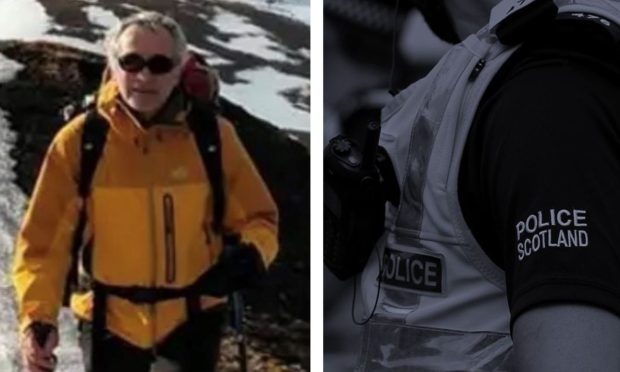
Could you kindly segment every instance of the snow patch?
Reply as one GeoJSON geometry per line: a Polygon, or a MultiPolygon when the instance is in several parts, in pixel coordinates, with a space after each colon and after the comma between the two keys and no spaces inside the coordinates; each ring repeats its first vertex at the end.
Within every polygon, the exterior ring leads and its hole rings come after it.
{"type": "Polygon", "coordinates": [[[89,42],[79,38],[57,35],[43,35],[36,40],[41,40],[55,42],[74,47],[75,48],[90,52],[99,54],[104,55],[103,41],[101,40],[95,43],[89,42]]]}
{"type": "Polygon", "coordinates": [[[92,23],[100,26],[106,30],[112,27],[121,21],[112,11],[103,9],[97,6],[88,6],[83,9],[87,16],[88,20],[92,23]]]}
{"type": "Polygon", "coordinates": [[[1,54],[0,55],[0,83],[5,83],[9,81],[14,79],[19,71],[25,66],[13,60],[12,60],[1,54]]]}
{"type": "MultiPolygon", "coordinates": [[[[17,139],[16,133],[10,130],[10,124],[7,118],[8,114],[0,108],[0,336],[0,371],[18,371],[17,366],[21,357],[18,348],[18,330],[14,291],[11,278],[11,268],[13,263],[15,239],[27,205],[27,197],[14,183],[16,176],[13,170],[16,162],[11,158],[10,153],[17,139]]],[[[63,309],[60,314],[59,325],[61,343],[56,351],[60,362],[58,371],[76,372],[83,371],[81,360],[81,352],[77,343],[77,333],[74,317],[67,309],[63,309]]]]}
{"type": "Polygon", "coordinates": [[[206,39],[211,42],[229,49],[252,54],[271,61],[286,61],[290,60],[282,50],[284,47],[270,39],[267,31],[252,24],[250,18],[228,12],[219,7],[215,7],[217,14],[210,22],[217,27],[225,31],[225,39],[219,39],[213,36],[207,36],[206,39]]]}
{"type": "Polygon", "coordinates": [[[35,39],[44,34],[50,27],[50,18],[46,15],[45,8],[35,0],[2,0],[0,3],[0,39],[19,39],[30,40],[35,39]]]}
{"type": "Polygon", "coordinates": [[[188,45],[189,50],[197,53],[205,57],[207,63],[212,66],[223,65],[230,65],[234,63],[233,61],[222,57],[212,52],[194,45],[188,45]]]}
{"type": "Polygon", "coordinates": [[[279,0],[236,0],[236,2],[249,4],[258,9],[290,18],[295,21],[310,25],[310,7],[309,0],[285,0],[287,1],[279,0]]]}
{"type": "Polygon", "coordinates": [[[15,175],[12,169],[15,163],[10,156],[10,150],[14,145],[17,136],[11,131],[6,112],[0,109],[0,310],[0,356],[0,366],[3,371],[15,371],[14,361],[19,360],[19,352],[17,346],[17,331],[15,301],[10,274],[13,260],[13,253],[14,241],[26,202],[26,197],[13,183],[15,175]]]}
{"type": "Polygon", "coordinates": [[[282,93],[291,89],[303,89],[308,84],[308,79],[276,72],[271,66],[257,69],[240,71],[235,75],[240,79],[249,81],[247,83],[227,84],[222,82],[222,95],[234,102],[241,105],[252,114],[270,122],[279,127],[295,129],[305,131],[309,131],[309,113],[295,108],[285,98],[282,93]]]}
{"type": "MultiPolygon", "coordinates": [[[[103,46],[90,42],[74,37],[47,34],[47,32],[54,30],[61,31],[66,27],[53,23],[47,15],[44,7],[35,0],[0,0],[0,40],[5,40],[16,39],[26,41],[33,41],[42,40],[62,43],[80,49],[101,54],[103,53],[103,46]]],[[[102,15],[96,11],[93,16],[102,15]]]]}

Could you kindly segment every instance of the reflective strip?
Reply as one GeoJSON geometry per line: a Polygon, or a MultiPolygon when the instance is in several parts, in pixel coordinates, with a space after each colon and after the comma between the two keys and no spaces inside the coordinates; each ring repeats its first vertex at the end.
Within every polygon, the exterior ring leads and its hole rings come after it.
{"type": "Polygon", "coordinates": [[[422,115],[414,126],[411,143],[412,153],[406,178],[402,194],[403,201],[396,222],[396,226],[406,226],[418,231],[422,223],[422,214],[423,210],[422,201],[422,193],[425,182],[428,159],[433,147],[436,131],[437,123],[432,123],[422,115]]]}
{"type": "Polygon", "coordinates": [[[429,328],[406,325],[401,322],[395,322],[384,319],[376,320],[374,319],[365,326],[361,355],[357,371],[376,371],[380,370],[399,371],[503,371],[510,370],[512,352],[512,342],[508,334],[503,334],[484,332],[465,332],[442,329],[429,328]]]}
{"type": "MultiPolygon", "coordinates": [[[[441,125],[446,108],[462,73],[469,70],[461,66],[468,66],[475,55],[463,51],[463,45],[454,48],[440,61],[431,85],[427,88],[431,93],[427,96],[414,125],[411,135],[410,146],[411,150],[405,169],[407,173],[402,192],[402,199],[396,222],[396,227],[403,227],[415,231],[419,231],[422,225],[423,214],[422,195],[426,182],[428,166],[438,130],[441,125]]],[[[398,120],[395,116],[392,120],[398,120]]]]}

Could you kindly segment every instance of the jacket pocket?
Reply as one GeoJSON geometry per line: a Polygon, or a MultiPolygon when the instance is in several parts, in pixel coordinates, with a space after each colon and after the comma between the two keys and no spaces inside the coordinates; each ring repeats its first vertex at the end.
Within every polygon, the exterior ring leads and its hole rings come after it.
{"type": "Polygon", "coordinates": [[[173,283],[176,279],[176,247],[175,240],[176,238],[175,233],[174,200],[171,194],[167,193],[163,197],[164,227],[165,251],[165,277],[167,283],[173,283]]]}
{"type": "Polygon", "coordinates": [[[206,235],[202,222],[211,218],[206,212],[211,211],[205,207],[208,194],[206,184],[192,184],[190,185],[178,185],[155,188],[154,192],[156,204],[157,238],[157,246],[158,252],[157,263],[158,283],[167,286],[183,286],[191,284],[210,264],[210,246],[205,243],[206,235]],[[175,281],[171,285],[167,281],[166,274],[169,263],[167,246],[174,243],[174,259],[175,281]],[[169,227],[173,216],[174,234],[167,233],[169,227]],[[171,198],[164,204],[164,197],[171,198]],[[173,213],[171,213],[169,203],[173,207],[173,213]],[[174,240],[169,238],[174,235],[174,240]]]}

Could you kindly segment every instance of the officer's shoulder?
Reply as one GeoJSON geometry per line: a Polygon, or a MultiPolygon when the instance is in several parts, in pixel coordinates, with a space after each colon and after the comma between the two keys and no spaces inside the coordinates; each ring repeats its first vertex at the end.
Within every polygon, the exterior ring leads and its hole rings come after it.
{"type": "Polygon", "coordinates": [[[592,82],[580,71],[571,66],[553,65],[546,65],[519,71],[503,82],[497,91],[491,95],[485,104],[486,108],[492,111],[496,119],[503,119],[499,121],[506,124],[516,122],[521,127],[538,125],[538,121],[550,117],[564,117],[576,114],[582,114],[589,109],[583,104],[590,101],[600,93],[593,89],[592,82]]]}

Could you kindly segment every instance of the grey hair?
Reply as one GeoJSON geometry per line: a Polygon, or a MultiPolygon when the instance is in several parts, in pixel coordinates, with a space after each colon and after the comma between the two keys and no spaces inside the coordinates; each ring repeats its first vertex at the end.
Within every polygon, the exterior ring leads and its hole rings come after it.
{"type": "Polygon", "coordinates": [[[187,42],[185,34],[178,23],[170,17],[160,13],[151,11],[137,13],[122,20],[111,29],[107,34],[104,43],[107,56],[110,61],[118,56],[118,42],[123,32],[132,25],[136,25],[147,28],[153,31],[160,27],[168,31],[172,38],[174,43],[174,53],[173,58],[177,63],[181,61],[182,57],[187,50],[187,42]]]}

